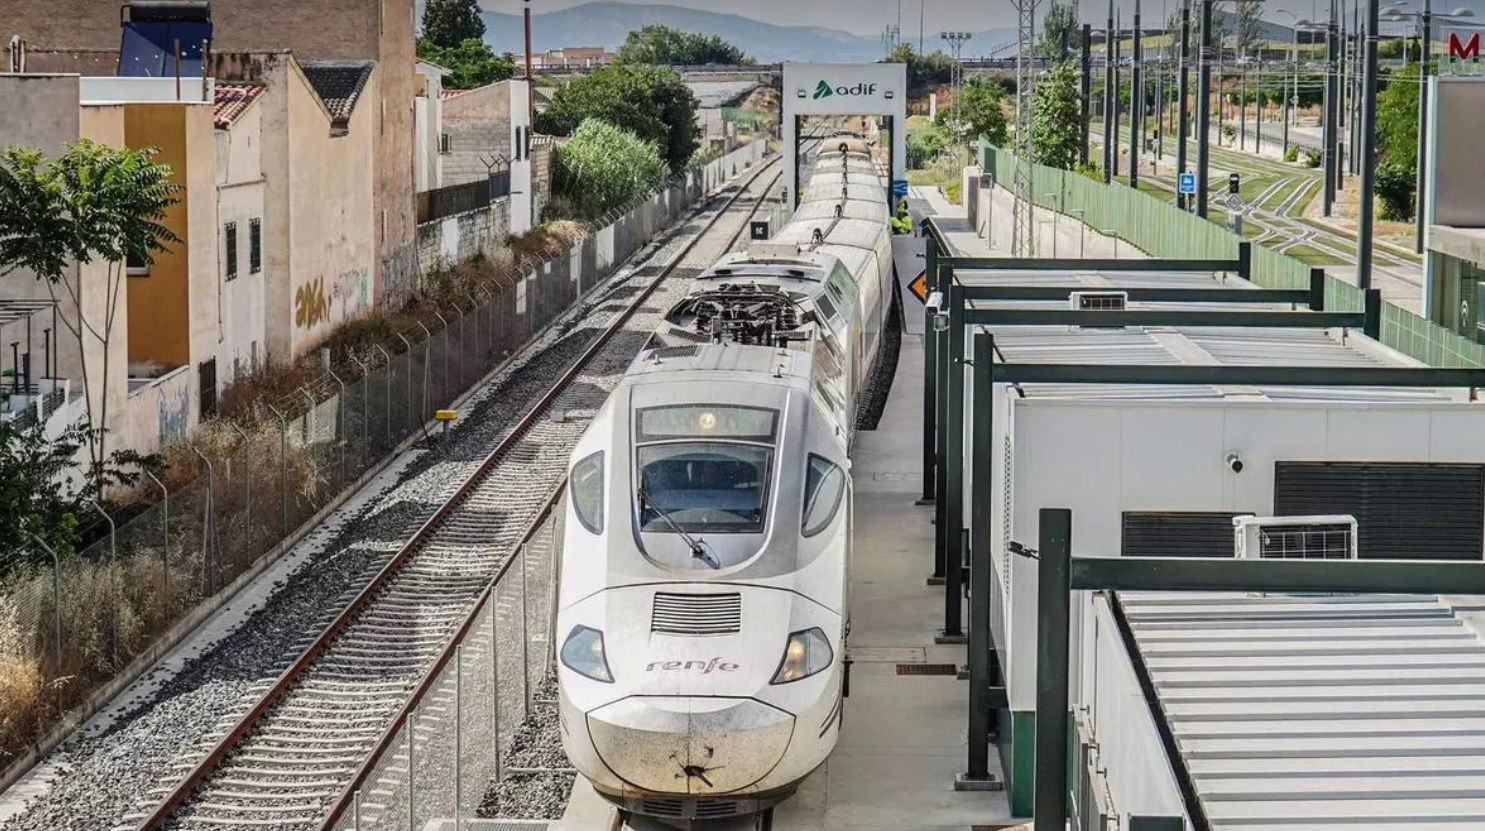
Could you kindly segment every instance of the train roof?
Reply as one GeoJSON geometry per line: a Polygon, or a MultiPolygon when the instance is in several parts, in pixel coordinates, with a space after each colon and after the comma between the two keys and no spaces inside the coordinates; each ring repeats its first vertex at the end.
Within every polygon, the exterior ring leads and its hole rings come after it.
{"type": "Polygon", "coordinates": [[[669,381],[679,373],[722,372],[743,376],[733,380],[777,384],[809,383],[811,375],[811,358],[808,352],[723,342],[691,345],[669,346],[646,350],[635,362],[628,375],[630,382],[636,384],[669,381]]]}

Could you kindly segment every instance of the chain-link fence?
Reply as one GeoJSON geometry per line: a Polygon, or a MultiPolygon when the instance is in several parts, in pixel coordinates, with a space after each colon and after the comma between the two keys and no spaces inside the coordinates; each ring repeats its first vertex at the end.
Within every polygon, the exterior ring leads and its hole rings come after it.
{"type": "Polygon", "coordinates": [[[563,514],[560,488],[504,562],[494,583],[488,587],[330,811],[325,823],[337,831],[409,831],[445,827],[457,829],[476,817],[489,788],[508,774],[550,773],[511,765],[512,738],[536,707],[554,708],[555,703],[538,697],[551,673],[563,514]]]}
{"type": "Polygon", "coordinates": [[[154,501],[125,518],[93,505],[84,522],[96,522],[95,542],[78,553],[53,552],[34,538],[0,549],[0,680],[0,763],[19,769],[61,714],[77,706],[134,662],[152,659],[173,644],[172,629],[188,627],[192,610],[272,560],[267,556],[299,528],[327,508],[403,442],[426,431],[436,409],[447,405],[584,298],[603,278],[705,195],[763,158],[765,147],[759,141],[683,174],[666,187],[604,223],[562,255],[526,264],[510,282],[438,305],[414,337],[397,335],[395,343],[352,356],[284,399],[266,405],[267,417],[248,425],[217,421],[205,425],[166,477],[150,480],[144,492],[154,501]]]}

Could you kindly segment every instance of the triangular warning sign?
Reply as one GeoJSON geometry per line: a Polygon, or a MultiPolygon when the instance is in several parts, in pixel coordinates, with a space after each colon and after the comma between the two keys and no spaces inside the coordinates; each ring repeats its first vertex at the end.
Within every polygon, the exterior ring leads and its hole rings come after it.
{"type": "Polygon", "coordinates": [[[925,270],[920,272],[909,284],[909,289],[914,296],[921,302],[926,303],[928,288],[925,270]]]}

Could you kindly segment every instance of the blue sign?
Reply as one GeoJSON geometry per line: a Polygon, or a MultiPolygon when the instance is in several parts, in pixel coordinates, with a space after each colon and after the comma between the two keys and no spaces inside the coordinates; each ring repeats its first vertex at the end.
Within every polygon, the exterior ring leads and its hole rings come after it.
{"type": "Polygon", "coordinates": [[[1179,174],[1178,189],[1179,193],[1191,195],[1197,193],[1197,185],[1195,173],[1185,172],[1179,174]]]}
{"type": "Polygon", "coordinates": [[[893,180],[891,188],[892,194],[897,197],[902,197],[908,194],[909,186],[907,180],[893,180]]]}

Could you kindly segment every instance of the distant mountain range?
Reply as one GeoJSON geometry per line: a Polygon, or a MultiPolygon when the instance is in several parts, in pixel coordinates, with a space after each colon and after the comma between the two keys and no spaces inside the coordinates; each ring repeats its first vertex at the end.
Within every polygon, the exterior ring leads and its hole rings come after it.
{"type": "MultiPolygon", "coordinates": [[[[736,14],[725,14],[677,6],[611,2],[596,2],[533,15],[533,42],[537,52],[564,47],[589,46],[619,47],[628,32],[649,24],[663,24],[688,32],[720,35],[760,62],[768,63],[784,61],[864,62],[882,59],[885,49],[881,39],[823,27],[774,25],[736,14]]],[[[485,11],[486,40],[496,52],[524,52],[522,17],[485,11]]],[[[1001,29],[975,33],[965,51],[965,56],[985,54],[1015,39],[1013,30],[1001,29]]],[[[923,46],[930,51],[942,45],[936,38],[923,46]]]]}

